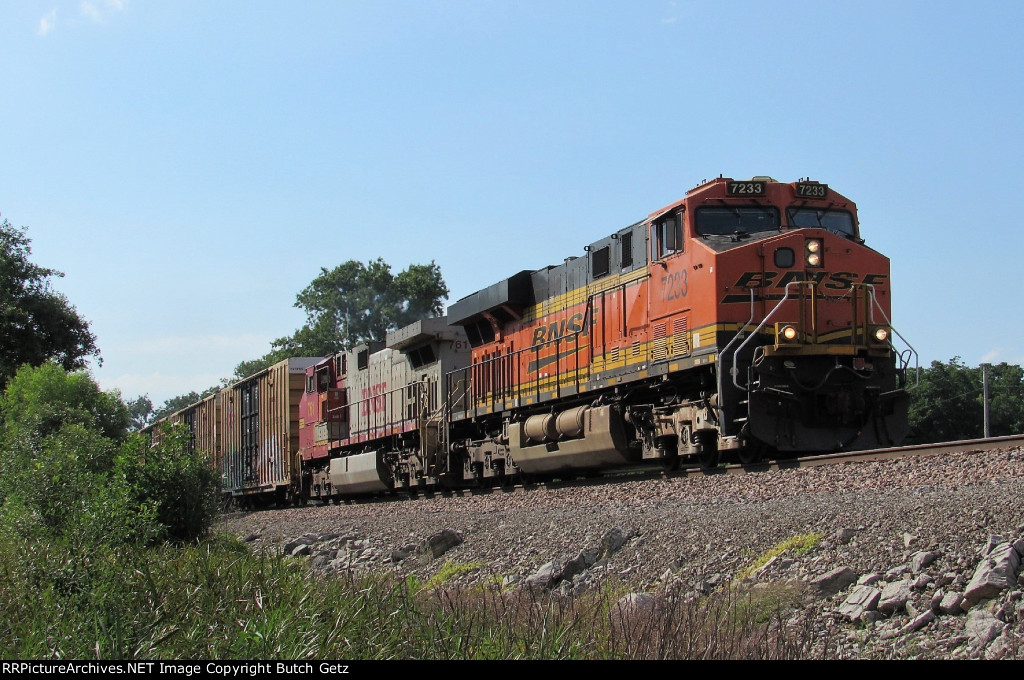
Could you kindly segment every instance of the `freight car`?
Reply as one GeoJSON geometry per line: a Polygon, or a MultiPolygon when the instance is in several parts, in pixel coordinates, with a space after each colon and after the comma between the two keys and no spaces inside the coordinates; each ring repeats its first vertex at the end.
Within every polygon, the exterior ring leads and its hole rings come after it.
{"type": "MultiPolygon", "coordinates": [[[[614,466],[651,462],[673,467],[683,459],[713,468],[724,453],[746,462],[825,451],[864,449],[899,443],[907,432],[907,372],[915,353],[894,349],[889,261],[862,239],[855,204],[827,185],[816,181],[779,182],[765,176],[739,181],[721,177],[693,188],[684,198],[584,247],[584,254],[538,270],[522,271],[452,303],[447,317],[426,319],[388,334],[385,345],[362,345],[324,358],[291,360],[301,387],[288,390],[287,409],[298,414],[295,448],[277,447],[261,469],[275,469],[272,482],[256,477],[230,435],[219,438],[227,490],[236,496],[269,490],[279,498],[328,500],[351,495],[505,481],[524,476],[586,473],[614,466]]],[[[245,417],[237,411],[223,411],[220,418],[233,427],[245,417]]],[[[245,399],[245,382],[232,388],[236,399],[245,399]]],[[[221,392],[221,407],[233,402],[221,392]]]]}

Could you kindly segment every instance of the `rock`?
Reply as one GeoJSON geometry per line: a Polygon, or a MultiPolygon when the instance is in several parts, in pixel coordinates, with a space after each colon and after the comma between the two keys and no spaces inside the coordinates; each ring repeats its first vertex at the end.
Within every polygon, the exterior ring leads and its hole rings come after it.
{"type": "Polygon", "coordinates": [[[315,542],[316,538],[315,536],[306,534],[285,544],[282,550],[282,554],[287,555],[294,555],[297,548],[301,546],[307,546],[315,542]]]}
{"type": "Polygon", "coordinates": [[[432,535],[427,538],[427,546],[432,557],[436,559],[452,548],[463,543],[463,537],[461,533],[452,529],[446,528],[432,535]]]}
{"type": "Polygon", "coordinates": [[[544,564],[532,575],[526,579],[526,584],[531,587],[538,588],[544,590],[549,590],[557,584],[562,578],[562,565],[556,561],[552,561],[544,564]]]}
{"type": "Polygon", "coordinates": [[[879,611],[888,616],[898,611],[903,610],[911,595],[911,582],[908,580],[902,580],[887,584],[881,591],[880,599],[877,607],[879,611]]]}
{"type": "Polygon", "coordinates": [[[912,556],[910,564],[911,571],[914,573],[920,573],[926,567],[932,563],[939,557],[939,553],[930,551],[919,551],[912,556]]]}
{"type": "Polygon", "coordinates": [[[303,556],[308,556],[311,552],[311,545],[302,543],[302,544],[295,545],[289,553],[290,556],[294,557],[303,556]]]}
{"type": "MultiPolygon", "coordinates": [[[[574,558],[565,564],[561,577],[564,579],[571,579],[587,570],[597,562],[597,552],[592,550],[582,551],[574,558]]],[[[671,577],[671,572],[669,569],[669,574],[671,577]]]]}
{"type": "Polygon", "coordinates": [[[965,626],[965,631],[968,636],[970,645],[975,648],[983,647],[996,638],[1003,630],[1005,625],[989,612],[983,609],[976,609],[969,612],[965,626]]]}
{"type": "Polygon", "coordinates": [[[857,575],[853,570],[847,567],[839,567],[817,577],[811,580],[809,584],[810,591],[820,597],[827,597],[835,594],[846,588],[857,580],[857,575]]]}
{"type": "Polygon", "coordinates": [[[902,634],[906,634],[920,630],[936,619],[935,613],[929,609],[916,616],[906,625],[901,630],[902,634]]]}
{"type": "Polygon", "coordinates": [[[842,544],[848,544],[856,534],[857,530],[852,528],[842,528],[836,531],[836,541],[842,544]]]}
{"type": "Polygon", "coordinates": [[[936,613],[940,613],[940,605],[945,593],[941,588],[935,591],[930,599],[929,604],[930,609],[936,613]]]}
{"type": "Polygon", "coordinates": [[[909,533],[905,532],[903,534],[903,539],[904,547],[908,548],[912,545],[917,542],[917,537],[909,533]]]}
{"type": "Polygon", "coordinates": [[[630,537],[621,527],[615,527],[602,535],[600,557],[608,557],[616,552],[627,542],[630,537]]]}
{"type": "Polygon", "coordinates": [[[1008,629],[1003,631],[1000,635],[988,645],[985,651],[985,660],[995,660],[1004,658],[1013,652],[1013,646],[1009,638],[1008,629]]]}
{"type": "Polygon", "coordinates": [[[855,587],[847,598],[839,608],[838,613],[854,623],[860,622],[866,612],[875,610],[879,601],[881,594],[881,590],[867,585],[859,585],[855,587]]]}
{"type": "Polygon", "coordinates": [[[891,582],[894,581],[909,572],[909,567],[906,565],[902,565],[889,570],[884,576],[884,580],[891,582]]]}
{"type": "Polygon", "coordinates": [[[639,613],[648,613],[653,611],[657,604],[657,599],[651,593],[629,593],[618,600],[614,607],[619,616],[627,616],[639,613]]]}
{"type": "Polygon", "coordinates": [[[965,590],[964,597],[967,608],[973,607],[980,600],[993,598],[1001,592],[1017,585],[1017,575],[1021,558],[1009,543],[1001,543],[990,550],[987,555],[979,564],[965,590]]]}
{"type": "Polygon", "coordinates": [[[923,591],[934,581],[927,573],[922,573],[915,579],[912,585],[913,590],[923,591]]]}
{"type": "Polygon", "coordinates": [[[988,556],[996,547],[1004,541],[1000,535],[989,535],[986,545],[981,550],[982,557],[988,556]]]}
{"type": "Polygon", "coordinates": [[[951,615],[957,615],[963,612],[962,608],[963,596],[960,592],[952,591],[943,595],[940,601],[938,608],[942,614],[951,615]]]}
{"type": "Polygon", "coordinates": [[[876,583],[882,579],[881,574],[875,573],[870,573],[862,576],[857,580],[857,585],[872,585],[876,583]]]}

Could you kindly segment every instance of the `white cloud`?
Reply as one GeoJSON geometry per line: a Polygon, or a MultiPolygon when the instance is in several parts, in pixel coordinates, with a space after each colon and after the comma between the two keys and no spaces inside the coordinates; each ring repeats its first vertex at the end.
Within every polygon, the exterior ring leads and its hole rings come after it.
{"type": "Polygon", "coordinates": [[[198,392],[219,384],[222,376],[212,373],[204,373],[173,375],[157,372],[147,374],[128,373],[113,377],[97,379],[103,390],[118,389],[124,399],[131,399],[146,393],[155,406],[160,406],[168,399],[194,391],[198,392]]]}
{"type": "Polygon", "coordinates": [[[119,12],[124,10],[126,4],[126,0],[104,0],[101,6],[91,0],[81,0],[80,5],[80,11],[82,15],[98,23],[103,21],[107,13],[112,12],[119,12]]]}
{"type": "Polygon", "coordinates": [[[980,363],[997,363],[997,359],[1003,354],[1005,348],[997,347],[985,353],[982,357],[980,363]]]}
{"type": "Polygon", "coordinates": [[[41,18],[39,24],[37,31],[37,35],[41,36],[45,36],[51,32],[55,27],[56,21],[57,10],[53,9],[41,18]]]}
{"type": "Polygon", "coordinates": [[[243,357],[261,355],[270,350],[271,336],[259,334],[220,335],[214,334],[199,334],[156,337],[124,344],[119,350],[127,353],[160,355],[173,354],[191,356],[200,353],[234,352],[243,357]]]}
{"type": "Polygon", "coordinates": [[[87,0],[82,0],[80,7],[81,14],[97,22],[102,21],[102,16],[99,9],[91,2],[87,0]]]}

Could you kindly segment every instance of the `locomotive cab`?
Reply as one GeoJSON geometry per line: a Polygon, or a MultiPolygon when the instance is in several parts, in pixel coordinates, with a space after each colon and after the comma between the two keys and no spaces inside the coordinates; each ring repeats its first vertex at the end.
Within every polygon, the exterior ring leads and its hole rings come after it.
{"type": "Polygon", "coordinates": [[[716,354],[719,427],[722,439],[734,439],[747,460],[756,460],[765,450],[784,455],[896,445],[907,433],[906,361],[893,349],[888,259],[865,245],[860,235],[855,205],[823,184],[814,182],[778,183],[764,177],[742,182],[724,179],[714,182],[712,195],[692,201],[691,236],[700,247],[715,251],[721,295],[716,296],[719,334],[716,354]]]}

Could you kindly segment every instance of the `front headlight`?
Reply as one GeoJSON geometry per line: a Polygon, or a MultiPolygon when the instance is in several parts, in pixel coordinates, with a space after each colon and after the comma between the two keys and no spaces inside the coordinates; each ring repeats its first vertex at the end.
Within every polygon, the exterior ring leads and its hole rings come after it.
{"type": "Polygon", "coordinates": [[[805,264],[809,267],[818,267],[822,266],[823,260],[823,251],[822,241],[818,239],[808,239],[805,244],[805,264]]]}
{"type": "Polygon", "coordinates": [[[799,336],[799,332],[795,326],[788,324],[782,324],[777,329],[777,342],[781,344],[792,343],[796,342],[799,336]]]}
{"type": "Polygon", "coordinates": [[[890,329],[885,326],[877,326],[872,329],[870,333],[870,341],[872,344],[883,345],[888,344],[890,337],[890,329]]]}

